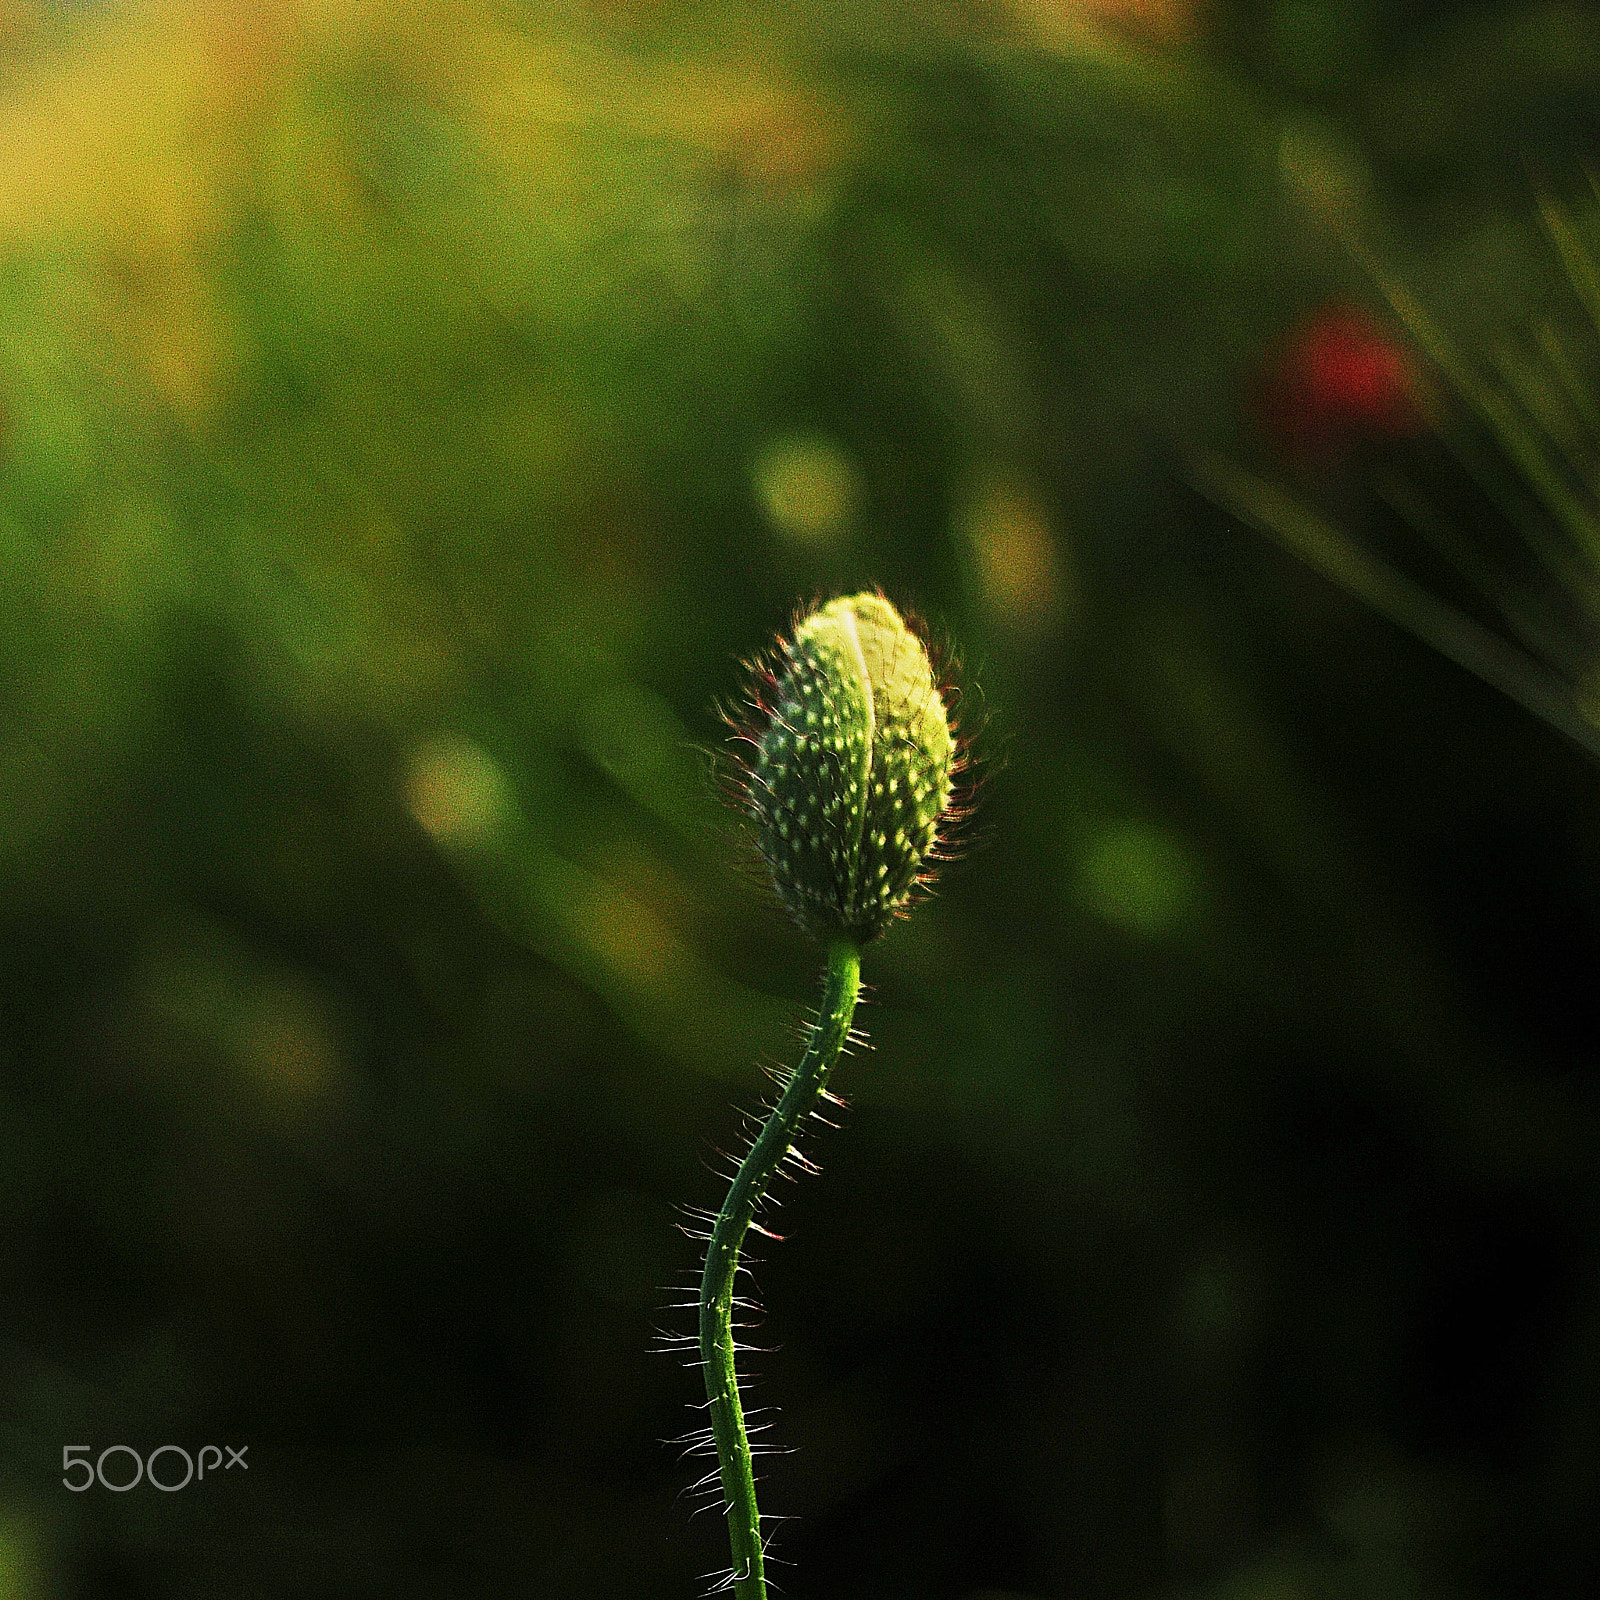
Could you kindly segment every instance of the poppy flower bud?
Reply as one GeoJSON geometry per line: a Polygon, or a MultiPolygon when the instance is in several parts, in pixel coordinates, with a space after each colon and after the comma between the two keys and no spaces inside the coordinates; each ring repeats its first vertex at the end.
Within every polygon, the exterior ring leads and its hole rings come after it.
{"type": "Polygon", "coordinates": [[[758,708],[763,718],[746,733],[756,752],[745,773],[744,792],[757,824],[760,850],[784,904],[807,930],[820,939],[870,940],[884,931],[923,874],[949,802],[956,747],[945,702],[923,643],[882,595],[865,593],[832,601],[807,615],[783,647],[758,708]]]}

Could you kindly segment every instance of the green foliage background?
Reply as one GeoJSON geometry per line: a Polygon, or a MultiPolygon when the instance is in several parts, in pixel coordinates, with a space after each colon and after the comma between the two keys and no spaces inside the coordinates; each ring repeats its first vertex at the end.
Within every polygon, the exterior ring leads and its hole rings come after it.
{"type": "MultiPolygon", "coordinates": [[[[1446,294],[1472,239],[1528,209],[1525,161],[1593,154],[1600,29],[1589,9],[1332,0],[1151,7],[787,5],[245,4],[0,9],[0,1596],[688,1596],[726,1554],[714,1511],[691,1520],[675,1450],[698,1379],[651,1344],[696,1257],[673,1208],[717,1201],[716,1164],[812,997],[815,957],[750,882],[707,770],[718,699],[800,599],[881,583],[959,645],[986,784],[974,850],[866,961],[873,1048],[839,1075],[853,1107],[781,1214],[792,1238],[763,1262],[758,1403],[778,1406],[766,1495],[794,1596],[991,1600],[1576,1594],[1598,1565],[1595,1137],[1600,817],[1595,770],[1545,730],[1324,585],[1182,487],[1188,449],[1254,450],[1249,386],[1298,312],[1361,288],[1329,220],[1352,215],[1446,294]],[[61,1488],[62,1446],[247,1444],[251,1466],[170,1495],[61,1488]]],[[[1316,488],[1360,526],[1360,475],[1336,464],[1316,488]]]]}

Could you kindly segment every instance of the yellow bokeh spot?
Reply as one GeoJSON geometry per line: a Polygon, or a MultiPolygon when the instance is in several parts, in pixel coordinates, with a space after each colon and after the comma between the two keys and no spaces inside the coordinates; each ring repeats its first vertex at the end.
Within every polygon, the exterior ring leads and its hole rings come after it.
{"type": "Polygon", "coordinates": [[[1370,186],[1369,171],[1356,149],[1331,125],[1307,118],[1287,124],[1280,135],[1278,161],[1280,173],[1287,186],[1315,215],[1329,223],[1356,219],[1364,207],[1370,186]]]}
{"type": "Polygon", "coordinates": [[[1196,863],[1179,839],[1155,825],[1135,821],[1119,821],[1103,827],[1091,838],[1079,862],[1077,884],[1080,899],[1093,912],[1119,927],[1150,936],[1166,933],[1182,921],[1194,907],[1198,889],[1196,863]]]}
{"type": "Polygon", "coordinates": [[[329,1100],[341,1086],[345,1067],[326,1008],[310,993],[293,984],[262,985],[246,999],[236,1025],[235,1046],[241,1065],[257,1089],[269,1100],[285,1108],[329,1100]]]}
{"type": "Polygon", "coordinates": [[[449,847],[469,846],[490,841],[498,830],[504,816],[507,794],[504,776],[491,756],[463,734],[445,733],[424,740],[411,752],[404,780],[404,801],[414,819],[437,843],[449,847]]]}
{"type": "Polygon", "coordinates": [[[1001,622],[1025,632],[1040,631],[1060,619],[1068,596],[1065,570],[1058,544],[1047,516],[1037,498],[1018,484],[997,480],[982,484],[971,498],[959,520],[959,529],[970,549],[977,586],[983,603],[1001,622]]]}
{"type": "Polygon", "coordinates": [[[837,542],[848,533],[856,517],[862,495],[858,471],[847,453],[834,443],[817,437],[787,436],[771,441],[759,456],[752,471],[754,487],[769,521],[779,532],[802,544],[823,545],[837,542]]]}
{"type": "Polygon", "coordinates": [[[652,909],[607,886],[597,886],[591,899],[583,907],[583,933],[590,948],[612,972],[642,990],[656,991],[675,986],[674,980],[681,975],[682,962],[673,932],[652,909]]]}

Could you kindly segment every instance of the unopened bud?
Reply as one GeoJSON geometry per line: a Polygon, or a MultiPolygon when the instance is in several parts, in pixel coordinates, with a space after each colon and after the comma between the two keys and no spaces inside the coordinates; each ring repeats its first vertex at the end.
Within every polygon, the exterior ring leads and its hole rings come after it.
{"type": "Polygon", "coordinates": [[[822,939],[845,937],[861,943],[882,934],[924,873],[949,802],[956,751],[947,708],[923,644],[888,601],[874,593],[832,600],[806,617],[783,648],[751,738],[757,749],[743,786],[758,825],[760,850],[783,902],[807,930],[822,939]]]}

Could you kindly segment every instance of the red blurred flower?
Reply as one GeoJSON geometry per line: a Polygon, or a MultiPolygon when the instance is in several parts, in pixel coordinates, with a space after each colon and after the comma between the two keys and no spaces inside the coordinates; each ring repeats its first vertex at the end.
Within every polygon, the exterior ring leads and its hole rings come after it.
{"type": "Polygon", "coordinates": [[[1298,461],[1336,461],[1361,441],[1404,438],[1420,432],[1426,423],[1418,403],[1411,359],[1395,339],[1358,308],[1336,303],[1322,308],[1296,323],[1284,340],[1258,387],[1254,406],[1261,425],[1285,454],[1298,461]]]}

